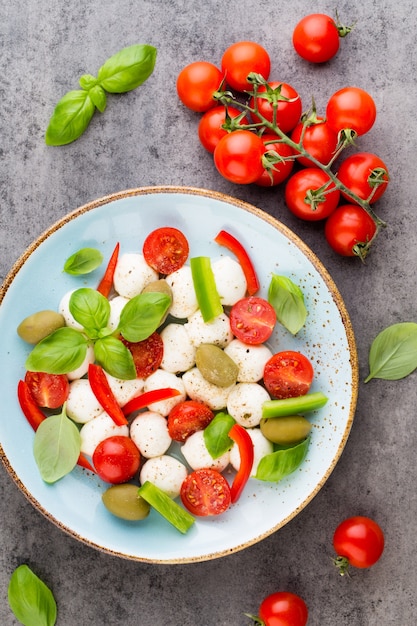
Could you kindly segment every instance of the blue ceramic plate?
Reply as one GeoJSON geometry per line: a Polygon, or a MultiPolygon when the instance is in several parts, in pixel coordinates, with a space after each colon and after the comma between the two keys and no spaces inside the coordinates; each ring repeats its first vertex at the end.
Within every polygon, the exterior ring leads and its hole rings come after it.
{"type": "Polygon", "coordinates": [[[358,369],[354,337],[348,315],[338,290],[324,267],[304,243],[286,227],[265,213],[243,202],[215,192],[190,188],[159,187],[130,190],[97,200],[74,211],[52,226],[32,244],[11,270],[0,291],[0,304],[2,405],[7,408],[0,417],[0,451],[3,463],[18,486],[37,509],[67,533],[93,547],[121,557],[156,563],[172,563],[200,561],[218,558],[248,547],[276,531],[297,515],[319,491],[335,466],[347,441],[356,405],[358,369]],[[190,256],[219,256],[220,248],[213,240],[221,228],[230,231],[245,245],[255,264],[262,285],[261,295],[266,295],[272,272],[286,275],[302,288],[309,314],[305,327],[294,338],[280,326],[270,342],[273,350],[294,349],[305,353],[314,363],[315,375],[312,391],[320,390],[329,397],[328,405],[310,416],[314,425],[307,458],[299,469],[281,482],[273,484],[250,480],[240,500],[221,516],[198,520],[186,535],[181,534],[155,512],[140,523],[125,522],[111,515],[101,503],[102,492],[108,487],[96,477],[78,467],[69,475],[51,486],[41,480],[32,452],[34,434],[21,412],[16,395],[17,381],[25,375],[24,362],[31,348],[15,333],[18,323],[33,312],[44,309],[56,309],[63,294],[84,284],[95,287],[102,273],[102,268],[82,279],[65,274],[62,270],[65,260],[81,247],[98,247],[108,259],[117,241],[121,241],[122,251],[140,251],[144,238],[151,230],[166,225],[177,227],[185,233],[190,243],[190,256]]]}

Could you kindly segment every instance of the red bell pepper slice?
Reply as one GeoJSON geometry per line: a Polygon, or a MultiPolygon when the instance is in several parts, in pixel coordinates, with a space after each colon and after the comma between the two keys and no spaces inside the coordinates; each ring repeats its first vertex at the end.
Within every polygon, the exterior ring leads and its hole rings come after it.
{"type": "MultiPolygon", "coordinates": [[[[35,432],[42,421],[48,418],[39,407],[34,400],[27,383],[23,380],[19,380],[17,392],[19,404],[28,422],[32,427],[35,432]]],[[[80,453],[77,464],[92,472],[96,473],[94,468],[83,454],[80,453]]]]}
{"type": "Polygon", "coordinates": [[[231,502],[235,503],[239,498],[250,476],[254,459],[253,443],[251,438],[246,429],[237,423],[235,423],[228,433],[229,437],[238,445],[240,457],[240,466],[237,472],[231,487],[231,502]]]}
{"type": "Polygon", "coordinates": [[[97,288],[100,293],[107,298],[111,291],[113,285],[113,281],[115,270],[117,264],[119,253],[120,245],[121,244],[117,243],[111,256],[104,274],[97,288]]]}
{"type": "Polygon", "coordinates": [[[237,258],[241,266],[245,276],[247,284],[247,290],[250,295],[255,295],[258,291],[260,287],[259,281],[253,264],[247,252],[243,246],[235,237],[225,230],[221,230],[215,238],[216,243],[229,249],[237,258]]]}
{"type": "Polygon", "coordinates": [[[101,406],[108,414],[118,426],[127,425],[128,421],[116,399],[110,386],[102,367],[96,364],[90,363],[88,371],[88,377],[91,388],[96,398],[101,406]]]}
{"type": "Polygon", "coordinates": [[[151,390],[135,397],[124,405],[122,410],[125,416],[126,416],[133,412],[149,406],[155,402],[166,400],[176,396],[180,394],[180,391],[174,388],[160,388],[162,389],[151,390]]]}

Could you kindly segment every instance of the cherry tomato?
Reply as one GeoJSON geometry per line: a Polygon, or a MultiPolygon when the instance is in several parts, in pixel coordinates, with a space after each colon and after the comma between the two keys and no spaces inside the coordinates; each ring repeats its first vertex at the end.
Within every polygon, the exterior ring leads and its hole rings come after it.
{"type": "MultiPolygon", "coordinates": [[[[369,198],[369,202],[372,203],[379,199],[385,192],[388,182],[388,171],[386,165],[377,155],[366,152],[359,152],[348,157],[342,162],[339,168],[338,175],[339,180],[358,196],[365,200],[369,198]],[[374,181],[381,181],[381,184],[373,185],[374,181]]],[[[342,191],[342,195],[350,202],[354,202],[349,196],[342,191]]]]}
{"type": "Polygon", "coordinates": [[[156,331],[146,339],[139,342],[129,342],[123,339],[123,343],[125,344],[132,354],[138,378],[145,378],[149,376],[158,369],[162,361],[164,349],[162,340],[159,334],[156,331]]]}
{"type": "Polygon", "coordinates": [[[376,563],[382,555],[384,548],[384,535],[382,530],[376,522],[368,517],[362,516],[353,516],[340,523],[336,529],[333,538],[333,546],[335,551],[338,556],[334,563],[339,567],[341,575],[345,574],[349,565],[358,568],[366,568],[370,567],[376,563]]]}
{"type": "Polygon", "coordinates": [[[276,135],[271,135],[265,134],[261,136],[266,149],[265,157],[268,158],[268,152],[271,152],[271,169],[264,169],[263,173],[259,179],[255,181],[255,184],[266,187],[269,186],[275,186],[286,180],[293,170],[294,164],[294,160],[293,158],[294,152],[291,147],[283,143],[278,143],[276,135]],[[274,162],[277,158],[274,152],[283,159],[276,162],[274,162]]]}
{"type": "Polygon", "coordinates": [[[350,204],[346,204],[338,207],[329,217],[325,225],[325,236],[328,243],[334,251],[343,256],[355,256],[354,245],[361,243],[366,243],[371,240],[376,231],[376,224],[366,211],[357,205],[350,204]]]}
{"type": "Polygon", "coordinates": [[[147,264],[159,273],[167,275],[181,268],[187,260],[189,252],[189,244],[184,234],[179,230],[173,227],[161,227],[151,232],[146,238],[143,245],[143,254],[147,264]]]}
{"type": "Polygon", "coordinates": [[[356,87],[347,87],[338,91],[331,96],[327,104],[326,111],[326,118],[329,125],[336,133],[346,128],[355,131],[359,136],[368,132],[372,127],[376,118],[376,106],[374,100],[367,92],[360,88],[356,87]]]}
{"type": "Polygon", "coordinates": [[[118,435],[107,438],[100,442],[93,453],[92,461],[97,473],[102,480],[109,483],[116,484],[127,482],[133,478],[139,468],[141,456],[138,449],[130,437],[118,435]]]}
{"type": "Polygon", "coordinates": [[[195,470],[188,475],[182,484],[180,496],[183,504],[192,514],[199,516],[208,516],[221,514],[227,510],[231,503],[231,496],[230,487],[227,481],[222,474],[216,470],[208,468],[195,470]]]}
{"type": "Polygon", "coordinates": [[[182,69],[178,76],[176,85],[178,96],[182,103],[191,110],[198,112],[204,112],[217,105],[217,101],[213,98],[213,94],[219,90],[223,81],[223,76],[220,70],[214,64],[204,61],[197,61],[188,65],[182,69]]]}
{"type": "Polygon", "coordinates": [[[181,442],[185,442],[188,437],[194,433],[205,428],[211,422],[214,417],[213,411],[206,405],[198,401],[190,400],[186,400],[176,405],[170,412],[167,419],[168,429],[170,437],[175,441],[181,442]]]}
{"type": "Polygon", "coordinates": [[[313,380],[314,374],[313,366],[307,357],[301,353],[289,350],[274,354],[267,362],[264,369],[264,383],[267,390],[271,396],[277,399],[283,399],[305,395],[309,390],[313,380]]]}
{"type": "Polygon", "coordinates": [[[268,340],[272,333],[277,319],[275,311],[271,304],[266,300],[260,297],[255,296],[252,296],[241,299],[233,305],[230,311],[230,323],[231,329],[236,338],[246,344],[255,345],[263,343],[268,340]]]}
{"type": "MultiPolygon", "coordinates": [[[[322,117],[317,117],[318,123],[313,124],[306,126],[304,133],[302,144],[305,150],[309,152],[313,157],[323,164],[328,164],[333,157],[338,143],[338,135],[322,117]]],[[[305,125],[300,121],[291,133],[291,138],[294,142],[299,143],[305,125]]],[[[297,158],[297,163],[307,167],[311,167],[315,165],[309,158],[302,156],[297,158]]]]}
{"type": "Polygon", "coordinates": [[[262,602],[259,609],[259,617],[265,626],[306,626],[308,618],[308,609],[306,604],[300,596],[290,592],[276,592],[266,597],[262,602]]]}
{"type": "MultiPolygon", "coordinates": [[[[280,90],[280,95],[284,98],[278,102],[276,121],[278,127],[285,133],[287,133],[295,128],[300,119],[302,112],[302,102],[298,93],[291,85],[277,81],[267,83],[270,89],[276,90],[280,90]]],[[[268,97],[264,95],[267,91],[267,86],[261,85],[258,90],[258,95],[256,98],[252,97],[250,101],[251,108],[257,107],[260,114],[269,122],[273,122],[273,106],[271,102],[271,96],[268,97]]],[[[255,122],[261,122],[261,118],[255,114],[251,114],[255,122]]]]}
{"type": "Polygon", "coordinates": [[[340,196],[340,192],[332,181],[326,191],[313,199],[308,196],[309,189],[314,191],[320,189],[329,182],[329,178],[326,172],[318,168],[305,168],[292,175],[286,184],[285,191],[285,201],[290,211],[299,218],[309,221],[317,221],[328,217],[336,208],[339,202],[340,196]]]}
{"type": "MultiPolygon", "coordinates": [[[[200,141],[204,148],[213,154],[215,148],[222,137],[228,133],[228,131],[222,127],[226,121],[226,110],[231,119],[238,117],[241,113],[241,111],[233,107],[218,106],[206,112],[201,118],[198,128],[198,133],[200,141]]],[[[239,124],[248,124],[249,122],[247,118],[243,117],[239,124]]]]}
{"type": "Polygon", "coordinates": [[[26,371],[25,380],[29,388],[30,393],[36,403],[40,407],[53,409],[61,407],[68,398],[69,390],[69,382],[67,376],[63,374],[51,374],[43,372],[38,372],[26,371]]]}
{"type": "Polygon", "coordinates": [[[339,49],[340,39],[340,35],[338,27],[335,21],[330,17],[324,14],[312,14],[304,17],[296,26],[293,32],[293,45],[297,53],[304,59],[313,63],[322,63],[327,61],[334,57],[339,49]]]}
{"type": "Polygon", "coordinates": [[[233,183],[242,184],[247,184],[252,183],[261,177],[264,170],[262,162],[262,157],[265,151],[265,147],[261,138],[252,132],[247,130],[239,130],[225,135],[219,142],[214,151],[214,162],[217,169],[222,176],[233,183]]]}
{"type": "Polygon", "coordinates": [[[233,89],[240,91],[252,90],[252,85],[247,81],[247,77],[252,71],[261,75],[266,81],[269,77],[271,66],[270,57],[266,50],[260,45],[254,42],[248,41],[242,41],[234,44],[227,48],[223,55],[221,63],[222,70],[225,76],[227,84],[233,89]]]}

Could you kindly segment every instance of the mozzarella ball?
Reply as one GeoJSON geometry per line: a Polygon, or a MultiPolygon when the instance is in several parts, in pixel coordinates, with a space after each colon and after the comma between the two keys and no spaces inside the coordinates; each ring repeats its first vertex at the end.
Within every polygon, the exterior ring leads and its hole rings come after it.
{"type": "Polygon", "coordinates": [[[196,349],[182,324],[170,323],[160,333],[164,346],[164,352],[161,364],[162,369],[172,373],[177,373],[186,371],[195,365],[195,357],[196,349]]]}
{"type": "Polygon", "coordinates": [[[108,325],[114,331],[118,326],[120,321],[120,316],[122,311],[124,307],[129,301],[129,299],[123,296],[116,296],[109,301],[110,307],[110,315],[108,325]]]}
{"type": "Polygon", "coordinates": [[[222,303],[225,306],[233,305],[246,295],[247,285],[245,276],[240,264],[235,260],[228,256],[224,256],[219,259],[212,262],[212,268],[218,293],[222,303]]]}
{"type": "Polygon", "coordinates": [[[75,320],[70,311],[69,306],[69,302],[71,297],[75,290],[71,290],[62,297],[58,307],[58,312],[63,316],[65,320],[66,326],[79,330],[83,330],[83,326],[75,320]]]}
{"type": "Polygon", "coordinates": [[[200,309],[193,314],[189,317],[188,321],[184,326],[187,333],[194,346],[197,347],[204,343],[213,344],[223,348],[232,341],[233,337],[228,316],[224,313],[218,316],[208,323],[204,322],[200,309]]]}
{"type": "Polygon", "coordinates": [[[235,338],[224,350],[227,355],[235,362],[239,369],[237,378],[238,382],[259,382],[263,377],[264,369],[266,362],[273,356],[271,351],[265,344],[257,345],[248,345],[235,338]]]}
{"type": "Polygon", "coordinates": [[[235,384],[222,388],[209,382],[204,378],[199,370],[196,367],[184,373],[182,378],[185,388],[186,394],[193,400],[195,400],[207,405],[210,409],[214,411],[222,409],[226,407],[228,397],[235,384]]]}
{"type": "Polygon", "coordinates": [[[69,394],[66,403],[66,411],[68,416],[75,422],[83,424],[95,418],[103,412],[103,408],[102,407],[96,398],[87,379],[78,379],[71,382],[69,388],[69,394]]]}
{"type": "Polygon", "coordinates": [[[221,472],[228,466],[230,458],[229,450],[216,459],[212,458],[205,444],[204,437],[204,431],[197,431],[187,439],[181,448],[181,452],[189,465],[193,470],[205,468],[210,468],[215,469],[221,472]]]}
{"type": "Polygon", "coordinates": [[[144,392],[165,388],[172,388],[177,389],[180,393],[172,398],[153,403],[148,406],[149,409],[166,417],[175,405],[185,400],[186,396],[185,387],[183,381],[173,373],[158,369],[145,380],[144,392]]]}
{"type": "MultiPolygon", "coordinates": [[[[254,455],[254,459],[250,476],[255,477],[260,460],[267,455],[273,453],[273,444],[264,436],[259,428],[248,428],[246,432],[250,435],[253,445],[254,455]]],[[[230,463],[237,472],[240,467],[240,455],[238,446],[235,442],[232,447],[230,453],[230,463]]]]}
{"type": "Polygon", "coordinates": [[[171,289],[172,291],[172,304],[169,313],[174,317],[180,319],[188,318],[191,315],[198,309],[198,305],[196,296],[190,267],[184,265],[183,267],[167,276],[166,281],[171,289]]]}
{"type": "Polygon", "coordinates": [[[150,458],[144,464],[140,472],[140,480],[141,484],[148,481],[155,485],[172,498],[177,498],[180,494],[181,486],[187,475],[187,469],[185,465],[173,457],[168,455],[161,455],[161,456],[150,458]]]}
{"type": "Polygon", "coordinates": [[[229,394],[227,402],[227,412],[242,426],[249,428],[259,425],[262,417],[262,403],[271,399],[266,389],[257,383],[238,383],[229,394]]]}
{"type": "Polygon", "coordinates": [[[117,426],[111,417],[106,412],[102,412],[101,414],[83,425],[80,431],[81,441],[81,452],[92,457],[95,449],[100,442],[109,437],[117,435],[125,436],[129,436],[129,429],[127,425],[117,426]]]}
{"type": "Polygon", "coordinates": [[[144,388],[144,380],[139,378],[126,380],[115,378],[106,372],[105,374],[111,389],[119,405],[122,407],[135,397],[142,393],[144,388]]]}
{"type": "Polygon", "coordinates": [[[146,458],[150,458],[162,455],[167,451],[171,444],[171,439],[168,431],[167,420],[159,413],[151,411],[146,411],[139,414],[133,421],[130,426],[130,436],[133,441],[141,453],[146,458]]]}
{"type": "Polygon", "coordinates": [[[144,287],[149,283],[158,279],[160,275],[148,265],[144,259],[143,255],[135,253],[126,253],[119,257],[114,274],[114,286],[116,293],[129,299],[141,293],[144,287]]]}
{"type": "Polygon", "coordinates": [[[77,369],[67,373],[67,376],[70,381],[79,379],[87,374],[90,363],[94,363],[95,359],[94,348],[92,344],[87,347],[86,355],[82,363],[77,369]]]}

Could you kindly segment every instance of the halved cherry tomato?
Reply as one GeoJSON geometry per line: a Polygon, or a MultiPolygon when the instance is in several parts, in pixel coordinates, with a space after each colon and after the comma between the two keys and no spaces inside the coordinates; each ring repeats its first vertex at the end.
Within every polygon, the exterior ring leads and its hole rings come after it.
{"type": "MultiPolygon", "coordinates": [[[[229,132],[229,131],[222,127],[227,121],[230,125],[230,120],[241,115],[241,111],[236,108],[232,107],[218,106],[207,111],[201,118],[198,128],[198,133],[200,141],[204,148],[211,153],[213,153],[220,139],[229,132]]],[[[238,124],[248,124],[249,120],[244,116],[238,124]]]]}
{"type": "Polygon", "coordinates": [[[170,437],[175,441],[181,442],[185,442],[188,437],[194,433],[205,428],[211,422],[214,417],[213,411],[206,405],[198,401],[191,400],[187,400],[177,404],[170,412],[167,419],[168,429],[170,437]]]}
{"type": "Polygon", "coordinates": [[[230,487],[227,481],[221,473],[216,470],[208,468],[196,470],[189,474],[182,484],[180,496],[183,504],[192,514],[199,516],[205,516],[218,515],[226,511],[229,507],[231,503],[231,496],[230,487]]]}
{"type": "Polygon", "coordinates": [[[262,139],[265,145],[266,151],[264,155],[264,160],[267,159],[270,167],[266,168],[260,178],[254,184],[265,187],[275,186],[286,180],[293,170],[294,164],[294,152],[291,147],[283,143],[278,142],[276,135],[263,134],[262,139]]]}
{"type": "Polygon", "coordinates": [[[366,244],[371,240],[376,231],[376,227],[375,223],[368,213],[358,205],[350,204],[346,204],[338,207],[330,216],[327,220],[325,226],[325,238],[334,251],[343,256],[356,256],[355,247],[358,244],[366,244]]]}
{"type": "Polygon", "coordinates": [[[288,350],[276,353],[267,362],[264,369],[264,383],[267,390],[272,397],[278,399],[283,399],[301,396],[307,394],[313,381],[314,373],[313,367],[309,359],[300,352],[288,350]]]}
{"type": "Polygon", "coordinates": [[[259,281],[253,264],[244,246],[230,233],[221,229],[215,238],[216,243],[225,247],[231,251],[237,258],[241,266],[245,276],[247,285],[247,292],[251,295],[255,295],[259,289],[259,281]]]}
{"type": "Polygon", "coordinates": [[[214,162],[217,169],[222,176],[233,183],[240,184],[249,184],[254,182],[260,178],[264,170],[262,162],[262,157],[265,151],[265,147],[261,138],[254,133],[248,130],[237,130],[222,137],[214,150],[214,162]]]}
{"type": "Polygon", "coordinates": [[[293,593],[284,591],[274,593],[266,597],[261,603],[259,611],[259,617],[263,626],[306,626],[308,619],[308,609],[306,604],[301,597],[293,593]]]}
{"type": "MultiPolygon", "coordinates": [[[[334,155],[338,142],[338,135],[323,118],[317,117],[317,123],[311,124],[305,127],[302,143],[302,147],[321,163],[325,165],[328,164],[334,155]]],[[[294,142],[299,143],[303,132],[304,124],[300,121],[292,131],[291,138],[294,142]]],[[[309,158],[302,156],[297,158],[297,163],[307,167],[314,167],[315,165],[309,158]]]]}
{"type": "Polygon", "coordinates": [[[68,398],[69,390],[69,382],[67,376],[63,374],[51,374],[43,372],[26,371],[25,380],[32,396],[39,407],[54,409],[61,407],[68,398]]]}
{"type": "Polygon", "coordinates": [[[345,87],[333,94],[328,101],[326,109],[326,118],[329,125],[336,132],[346,129],[354,130],[359,136],[368,132],[372,127],[376,118],[376,105],[371,95],[361,88],[355,87],[345,87]]]}
{"type": "Polygon", "coordinates": [[[275,310],[269,302],[261,297],[253,296],[249,296],[238,301],[232,306],[229,317],[231,329],[236,338],[245,344],[256,345],[266,342],[272,334],[277,319],[275,310]]]}
{"type": "Polygon", "coordinates": [[[330,181],[328,174],[319,168],[303,168],[291,176],[287,182],[285,188],[285,199],[287,206],[292,213],[301,219],[309,221],[317,221],[328,217],[336,208],[339,202],[340,194],[334,183],[330,181]],[[324,189],[315,195],[314,192],[324,189]]]}
{"type": "MultiPolygon", "coordinates": [[[[383,160],[373,153],[363,152],[358,152],[347,157],[341,164],[338,171],[338,177],[341,182],[363,200],[369,199],[371,204],[379,199],[384,193],[387,187],[389,177],[387,168],[383,160]]],[[[350,202],[355,202],[346,193],[342,191],[342,195],[350,202]]]]}
{"type": "Polygon", "coordinates": [[[164,349],[163,342],[159,334],[155,331],[145,340],[138,342],[129,342],[123,339],[123,342],[132,354],[138,378],[145,378],[149,376],[158,369],[162,361],[164,349]]]}
{"type": "Polygon", "coordinates": [[[248,75],[252,72],[259,74],[266,80],[268,79],[271,67],[271,62],[268,52],[260,45],[255,42],[249,41],[243,41],[233,44],[227,48],[223,55],[221,63],[222,69],[226,79],[227,84],[233,89],[240,91],[252,90],[252,85],[247,80],[248,75]]]}
{"type": "Polygon", "coordinates": [[[176,88],[179,98],[184,105],[190,109],[197,112],[204,112],[215,106],[218,102],[213,98],[213,94],[217,92],[221,86],[223,81],[223,73],[213,64],[206,61],[197,61],[188,65],[182,69],[177,78],[176,88]]]}
{"type": "Polygon", "coordinates": [[[339,49],[341,33],[335,21],[327,15],[323,14],[312,14],[306,16],[299,21],[293,32],[293,45],[297,53],[304,59],[313,63],[322,63],[327,61],[334,57],[339,49]]]}
{"type": "Polygon", "coordinates": [[[179,230],[173,227],[162,227],[152,231],[146,238],[143,245],[143,254],[147,264],[159,273],[167,275],[181,268],[187,260],[189,252],[189,246],[188,241],[184,234],[179,230]]]}
{"type": "Polygon", "coordinates": [[[339,570],[342,576],[347,572],[349,564],[357,568],[366,568],[370,567],[376,563],[382,555],[384,548],[384,534],[378,523],[368,517],[362,516],[354,516],[344,520],[338,525],[333,536],[333,544],[335,551],[338,556],[335,560],[335,564],[339,567],[339,570]]]}
{"type": "MultiPolygon", "coordinates": [[[[250,101],[251,108],[257,107],[260,114],[269,122],[273,122],[274,110],[273,101],[278,100],[276,119],[277,126],[286,134],[293,129],[299,121],[302,113],[302,101],[297,91],[289,84],[277,81],[268,82],[268,88],[262,84],[259,88],[257,97],[252,97],[250,101]],[[275,93],[269,94],[268,89],[272,89],[275,93]]],[[[255,122],[261,122],[261,118],[254,113],[252,116],[255,122]]]]}
{"type": "Polygon", "coordinates": [[[94,451],[92,459],[94,466],[99,477],[106,482],[116,484],[127,482],[133,478],[140,467],[141,454],[131,438],[126,436],[116,435],[107,438],[100,442],[94,451]]]}
{"type": "Polygon", "coordinates": [[[113,280],[115,271],[117,264],[120,249],[120,245],[121,244],[117,243],[114,249],[107,266],[104,274],[97,288],[97,291],[106,297],[108,297],[111,291],[113,284],[113,280]]]}

